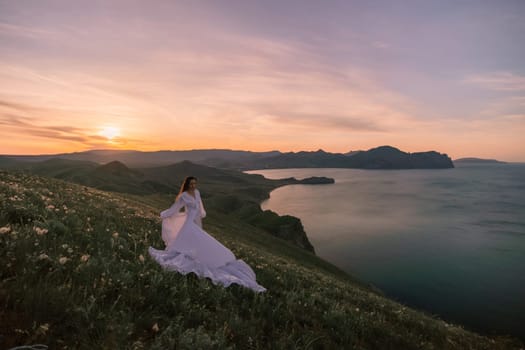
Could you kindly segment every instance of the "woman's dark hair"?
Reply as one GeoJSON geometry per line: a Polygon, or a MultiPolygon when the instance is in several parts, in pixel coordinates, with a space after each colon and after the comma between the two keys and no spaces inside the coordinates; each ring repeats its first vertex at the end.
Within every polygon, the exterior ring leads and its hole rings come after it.
{"type": "Polygon", "coordinates": [[[185,178],[181,186],[179,193],[177,197],[178,197],[183,194],[182,193],[187,191],[189,187],[191,181],[193,180],[197,181],[197,178],[193,176],[189,176],[185,178]]]}

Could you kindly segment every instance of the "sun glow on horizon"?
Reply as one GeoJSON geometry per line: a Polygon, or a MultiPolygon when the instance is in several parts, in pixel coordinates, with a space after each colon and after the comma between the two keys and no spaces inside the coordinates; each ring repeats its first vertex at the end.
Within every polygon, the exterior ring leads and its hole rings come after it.
{"type": "Polygon", "coordinates": [[[101,136],[105,137],[110,141],[119,136],[120,136],[121,133],[119,128],[110,126],[106,126],[101,129],[98,134],[101,136]]]}

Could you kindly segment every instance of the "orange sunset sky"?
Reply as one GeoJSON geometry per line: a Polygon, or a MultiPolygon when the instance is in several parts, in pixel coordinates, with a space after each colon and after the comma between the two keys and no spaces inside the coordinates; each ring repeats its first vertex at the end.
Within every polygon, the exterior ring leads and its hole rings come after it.
{"type": "Polygon", "coordinates": [[[216,148],[261,151],[278,151],[320,150],[339,153],[390,144],[408,152],[435,150],[447,154],[453,159],[470,156],[525,162],[525,1],[225,1],[0,1],[0,154],[48,154],[96,149],[173,150],[216,148]]]}

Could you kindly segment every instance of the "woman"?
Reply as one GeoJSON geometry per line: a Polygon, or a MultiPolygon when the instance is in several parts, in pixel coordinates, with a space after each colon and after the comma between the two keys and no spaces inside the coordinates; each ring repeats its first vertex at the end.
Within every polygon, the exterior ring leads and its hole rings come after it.
{"type": "Polygon", "coordinates": [[[173,205],[168,209],[161,212],[162,224],[162,238],[166,245],[165,250],[159,250],[149,247],[149,253],[160,265],[167,269],[177,271],[183,274],[193,272],[200,277],[210,278],[214,284],[221,284],[225,286],[235,283],[259,292],[267,290],[256,282],[255,273],[244,261],[235,258],[234,254],[228,249],[202,229],[202,219],[206,215],[199,192],[196,188],[197,181],[195,177],[190,176],[185,179],[173,205]],[[184,212],[179,211],[184,207],[184,212]]]}

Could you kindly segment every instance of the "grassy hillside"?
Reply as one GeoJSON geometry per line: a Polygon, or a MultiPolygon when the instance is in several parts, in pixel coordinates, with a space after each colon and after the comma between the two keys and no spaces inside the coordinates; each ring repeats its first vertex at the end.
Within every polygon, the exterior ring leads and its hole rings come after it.
{"type": "Polygon", "coordinates": [[[314,255],[233,217],[210,210],[204,228],[254,268],[259,283],[268,288],[268,293],[257,294],[237,286],[226,288],[215,286],[207,280],[164,271],[147,256],[147,246],[161,247],[159,211],[165,207],[164,198],[129,196],[105,192],[53,179],[0,171],[0,348],[39,343],[48,345],[50,349],[320,349],[515,349],[523,345],[516,340],[484,337],[426,315],[385,298],[314,255]]]}
{"type": "MultiPolygon", "coordinates": [[[[300,220],[292,217],[282,217],[271,211],[262,211],[259,204],[262,200],[267,198],[270,191],[284,184],[303,183],[293,178],[274,180],[267,179],[260,175],[243,173],[238,171],[214,168],[185,161],[167,166],[137,169],[131,169],[121,162],[114,161],[101,165],[94,163],[83,161],[54,158],[40,162],[19,162],[8,167],[12,171],[17,170],[27,173],[56,178],[106,191],[117,192],[135,196],[142,201],[144,197],[152,197],[154,202],[165,208],[170,205],[178,192],[183,179],[189,174],[197,176],[200,184],[206,188],[203,197],[208,209],[239,218],[246,222],[259,227],[276,236],[294,243],[299,246],[312,252],[314,250],[305,233],[300,220]]],[[[326,183],[327,178],[309,178],[304,183],[326,183]]]]}

